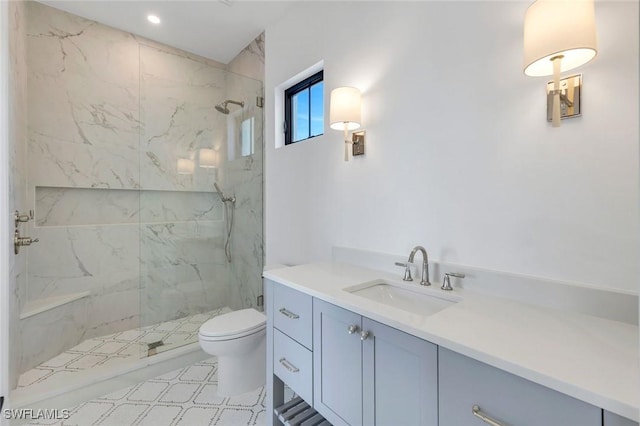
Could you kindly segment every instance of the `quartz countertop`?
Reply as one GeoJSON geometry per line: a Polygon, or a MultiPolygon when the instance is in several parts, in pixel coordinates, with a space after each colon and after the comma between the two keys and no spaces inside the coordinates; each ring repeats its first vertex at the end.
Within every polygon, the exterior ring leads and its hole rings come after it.
{"type": "MultiPolygon", "coordinates": [[[[264,271],[264,277],[317,298],[344,308],[454,351],[635,421],[639,421],[640,389],[640,376],[637,326],[576,313],[561,311],[500,298],[477,294],[469,290],[456,289],[446,294],[463,300],[434,314],[427,316],[409,312],[347,292],[344,288],[380,279],[402,283],[401,277],[380,271],[336,263],[315,263],[264,271]]],[[[435,284],[420,290],[438,295],[445,293],[435,284]]]]}

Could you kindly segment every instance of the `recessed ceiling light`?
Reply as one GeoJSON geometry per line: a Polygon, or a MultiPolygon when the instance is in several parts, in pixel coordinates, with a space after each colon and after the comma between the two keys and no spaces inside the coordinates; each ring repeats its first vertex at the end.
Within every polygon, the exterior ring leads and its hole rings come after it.
{"type": "Polygon", "coordinates": [[[161,21],[159,17],[155,15],[151,14],[147,16],[148,21],[154,24],[160,24],[161,21]]]}

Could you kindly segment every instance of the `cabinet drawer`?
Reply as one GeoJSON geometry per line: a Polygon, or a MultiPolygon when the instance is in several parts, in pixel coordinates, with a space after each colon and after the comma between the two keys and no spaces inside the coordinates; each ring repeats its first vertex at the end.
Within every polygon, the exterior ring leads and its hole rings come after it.
{"type": "Polygon", "coordinates": [[[566,426],[570,425],[591,426],[598,426],[602,424],[601,409],[545,387],[443,348],[439,348],[439,426],[486,426],[485,422],[473,414],[472,407],[476,404],[480,410],[479,416],[483,414],[495,420],[499,424],[523,426],[566,426]]]}
{"type": "Polygon", "coordinates": [[[313,402],[312,393],[313,386],[312,379],[312,352],[277,330],[274,330],[274,343],[273,370],[275,374],[297,394],[310,404],[313,402]]]}
{"type": "Polygon", "coordinates": [[[636,422],[619,416],[609,412],[605,410],[603,414],[603,421],[604,419],[603,426],[636,426],[640,425],[636,422]]]}
{"type": "Polygon", "coordinates": [[[274,323],[275,327],[284,333],[309,349],[312,349],[312,297],[308,295],[281,285],[274,283],[273,309],[274,323]]]}

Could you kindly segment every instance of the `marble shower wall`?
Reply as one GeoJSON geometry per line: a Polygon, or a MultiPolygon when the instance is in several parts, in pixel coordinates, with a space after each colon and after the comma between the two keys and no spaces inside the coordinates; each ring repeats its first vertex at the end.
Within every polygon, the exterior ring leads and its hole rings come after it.
{"type": "Polygon", "coordinates": [[[227,72],[221,64],[142,39],[135,36],[34,2],[26,2],[26,81],[28,154],[24,190],[28,201],[23,210],[35,209],[35,220],[29,223],[27,232],[41,241],[28,249],[28,276],[16,291],[24,293],[18,306],[89,291],[89,296],[22,320],[16,348],[17,372],[23,372],[86,339],[230,305],[235,308],[255,305],[255,296],[261,292],[262,246],[262,110],[254,108],[256,95],[262,96],[262,83],[227,72]],[[229,160],[227,139],[232,122],[213,108],[218,102],[242,95],[257,117],[254,121],[255,151],[252,156],[229,160]],[[224,211],[212,185],[216,180],[238,196],[234,242],[239,266],[229,266],[224,255],[224,211]],[[199,168],[199,149],[212,148],[218,151],[218,168],[199,168]],[[193,160],[194,170],[189,174],[178,174],[177,159],[193,160]],[[243,226],[254,226],[254,230],[239,232],[243,226]],[[250,296],[239,295],[245,288],[250,296]]]}
{"type": "Polygon", "coordinates": [[[140,143],[140,186],[154,191],[144,191],[140,206],[145,217],[140,227],[141,295],[141,316],[142,326],[222,307],[228,304],[229,279],[223,252],[223,234],[224,230],[222,205],[212,185],[218,178],[218,169],[199,167],[199,149],[220,149],[220,141],[225,135],[224,120],[214,107],[226,97],[225,79],[226,71],[212,67],[203,61],[176,50],[140,45],[140,112],[142,125],[140,143]],[[178,174],[177,159],[193,160],[193,173],[178,174]],[[176,198],[169,208],[159,203],[175,196],[190,197],[190,200],[176,198]],[[153,194],[163,193],[154,199],[153,194]]]}
{"type": "Polygon", "coordinates": [[[264,83],[265,65],[264,67],[265,57],[265,33],[263,32],[255,39],[228,64],[227,69],[236,74],[242,75],[261,82],[264,83]]]}
{"type": "Polygon", "coordinates": [[[32,235],[41,240],[25,251],[28,255],[27,303],[50,300],[56,297],[89,292],[88,296],[22,320],[20,373],[31,368],[90,337],[135,327],[139,322],[139,225],[123,219],[139,210],[139,202],[130,209],[122,208],[133,189],[140,189],[139,144],[139,43],[133,36],[34,2],[26,2],[27,22],[28,118],[28,197],[35,212],[35,221],[29,223],[32,235]],[[84,198],[85,190],[96,194],[90,198],[84,198]]]}
{"type": "MultiPolygon", "coordinates": [[[[24,213],[27,209],[26,194],[26,160],[27,138],[27,81],[25,4],[21,1],[13,1],[8,3],[9,18],[10,22],[9,31],[9,91],[8,95],[9,103],[9,186],[8,191],[9,211],[19,210],[24,213]]],[[[9,384],[12,389],[17,385],[22,348],[18,342],[21,336],[20,311],[26,300],[26,287],[27,257],[23,250],[18,256],[11,256],[9,260],[10,294],[9,330],[10,334],[9,339],[11,343],[9,349],[9,384]]],[[[12,218],[5,218],[10,221],[10,230],[14,225],[12,218]]]]}

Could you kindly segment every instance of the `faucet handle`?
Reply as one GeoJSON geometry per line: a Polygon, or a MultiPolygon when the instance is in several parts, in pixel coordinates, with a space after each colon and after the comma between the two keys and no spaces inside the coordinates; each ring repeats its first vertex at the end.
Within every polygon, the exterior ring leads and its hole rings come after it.
{"type": "Polygon", "coordinates": [[[464,278],[466,274],[462,273],[448,272],[449,273],[445,273],[442,286],[441,287],[442,290],[448,291],[452,291],[453,289],[450,282],[450,278],[451,276],[459,278],[464,278]]]}
{"type": "Polygon", "coordinates": [[[396,267],[397,266],[403,267],[405,268],[403,280],[406,281],[413,281],[410,268],[410,262],[403,263],[401,262],[395,262],[396,267]]]}

